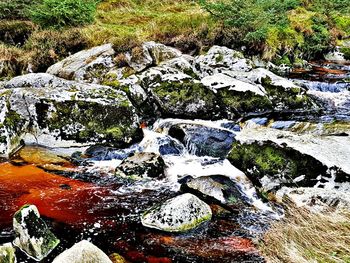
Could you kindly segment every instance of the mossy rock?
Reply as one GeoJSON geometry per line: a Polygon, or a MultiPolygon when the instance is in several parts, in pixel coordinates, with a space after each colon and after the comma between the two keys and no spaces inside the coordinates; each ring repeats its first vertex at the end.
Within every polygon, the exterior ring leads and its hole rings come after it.
{"type": "Polygon", "coordinates": [[[74,140],[83,143],[97,141],[116,146],[121,147],[131,143],[136,140],[137,141],[142,138],[142,133],[135,121],[135,117],[132,105],[126,100],[119,101],[120,105],[98,103],[100,102],[74,100],[68,101],[62,101],[42,100],[35,105],[38,118],[38,124],[41,129],[47,128],[53,133],[59,130],[59,136],[65,140],[74,140]]]}
{"type": "Polygon", "coordinates": [[[16,258],[15,253],[16,252],[14,247],[13,247],[11,243],[6,243],[8,244],[1,245],[0,248],[0,263],[15,263],[17,262],[16,258]]]}
{"type": "Polygon", "coordinates": [[[271,102],[268,97],[258,95],[250,91],[241,92],[228,89],[227,87],[223,89],[219,89],[218,92],[224,112],[228,114],[227,118],[233,115],[234,116],[242,116],[247,115],[251,113],[260,113],[273,110],[273,106],[271,102]]]}
{"type": "Polygon", "coordinates": [[[261,80],[262,84],[266,91],[268,96],[272,102],[274,110],[298,111],[311,110],[315,110],[315,104],[311,98],[307,95],[304,89],[298,87],[288,88],[282,86],[274,85],[271,80],[271,78],[267,76],[261,80]]]}
{"type": "Polygon", "coordinates": [[[233,165],[247,174],[256,186],[262,186],[261,179],[266,176],[272,178],[286,186],[303,186],[307,187],[316,185],[318,175],[327,175],[328,166],[327,167],[319,161],[312,157],[291,148],[279,145],[271,141],[263,141],[265,142],[242,143],[236,142],[233,147],[228,157],[229,160],[233,165]],[[305,178],[301,181],[295,182],[293,180],[305,174],[305,178]]]}
{"type": "Polygon", "coordinates": [[[33,205],[26,205],[19,209],[15,214],[13,220],[13,225],[16,237],[14,244],[31,257],[38,261],[42,260],[44,258],[59,244],[60,240],[56,238],[54,234],[50,230],[46,224],[41,218],[37,208],[33,205]]]}
{"type": "Polygon", "coordinates": [[[194,119],[195,118],[208,119],[217,118],[219,112],[218,101],[214,93],[201,84],[190,80],[176,82],[174,81],[162,82],[151,90],[161,108],[162,113],[164,117],[173,117],[194,119]]]}

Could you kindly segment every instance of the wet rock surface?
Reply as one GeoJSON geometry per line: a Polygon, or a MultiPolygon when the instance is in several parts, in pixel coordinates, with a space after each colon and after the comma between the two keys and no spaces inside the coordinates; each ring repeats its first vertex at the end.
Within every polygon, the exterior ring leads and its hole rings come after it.
{"type": "Polygon", "coordinates": [[[116,174],[117,176],[120,175],[140,177],[160,178],[164,176],[165,164],[163,159],[161,156],[154,153],[136,153],[123,160],[123,162],[117,167],[116,174]]]}
{"type": "Polygon", "coordinates": [[[223,129],[212,128],[200,125],[183,124],[179,123],[179,124],[171,126],[168,133],[172,137],[177,139],[185,145],[187,149],[193,153],[198,156],[210,156],[214,157],[225,158],[230,150],[235,139],[235,135],[233,132],[223,129]]]}

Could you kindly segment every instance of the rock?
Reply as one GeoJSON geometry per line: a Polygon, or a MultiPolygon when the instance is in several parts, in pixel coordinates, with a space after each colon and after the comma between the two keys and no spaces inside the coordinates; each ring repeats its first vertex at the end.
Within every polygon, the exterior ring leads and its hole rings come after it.
{"type": "Polygon", "coordinates": [[[218,73],[220,73],[225,70],[234,71],[243,71],[241,72],[250,71],[253,67],[253,63],[249,60],[244,58],[243,53],[224,47],[217,46],[213,46],[207,53],[207,54],[196,57],[194,63],[195,72],[202,78],[208,76],[218,73]]]}
{"type": "Polygon", "coordinates": [[[16,212],[13,218],[13,226],[16,237],[13,244],[19,248],[29,256],[35,260],[39,261],[45,258],[60,242],[50,230],[44,221],[40,217],[38,209],[33,205],[26,205],[16,212]]]}
{"type": "Polygon", "coordinates": [[[141,48],[134,48],[134,50],[126,55],[128,64],[132,68],[137,72],[140,72],[144,70],[153,65],[158,65],[162,62],[168,60],[181,56],[181,52],[173,48],[165,46],[165,45],[153,42],[145,42],[141,48]]]}
{"type": "Polygon", "coordinates": [[[10,242],[6,244],[0,245],[0,263],[15,263],[17,262],[15,254],[15,249],[10,242]]]}
{"type": "Polygon", "coordinates": [[[226,129],[213,128],[198,124],[192,124],[180,123],[174,125],[170,127],[169,131],[169,135],[177,139],[185,145],[189,151],[198,156],[209,156],[221,158],[225,158],[229,152],[231,148],[234,141],[235,135],[234,133],[226,129]]]}
{"type": "Polygon", "coordinates": [[[233,90],[239,92],[245,92],[249,91],[253,93],[255,93],[255,95],[266,96],[266,92],[262,87],[238,80],[234,78],[221,73],[220,73],[209,76],[208,76],[201,79],[202,84],[214,91],[216,91],[223,88],[228,88],[229,90],[233,90]]]}
{"type": "Polygon", "coordinates": [[[185,74],[167,74],[162,76],[155,81],[142,84],[147,87],[158,105],[162,114],[162,116],[167,117],[188,118],[192,119],[196,118],[209,119],[217,118],[219,114],[219,106],[218,101],[214,93],[208,89],[201,83],[192,79],[191,77],[185,74]]]}
{"type": "Polygon", "coordinates": [[[336,47],[336,49],[334,51],[330,52],[329,53],[325,55],[325,60],[338,63],[340,64],[344,64],[348,62],[348,61],[345,57],[343,52],[341,51],[341,47],[336,47]]]}
{"type": "Polygon", "coordinates": [[[114,263],[127,263],[127,262],[124,257],[123,257],[120,255],[116,253],[114,253],[109,256],[110,260],[114,263]]]}
{"type": "Polygon", "coordinates": [[[197,195],[199,194],[205,197],[208,197],[217,201],[218,201],[226,207],[233,208],[241,207],[246,206],[250,203],[248,199],[236,183],[226,176],[216,175],[206,176],[195,178],[188,178],[184,180],[186,181],[181,187],[184,191],[188,191],[192,192],[197,195]]]}
{"type": "Polygon", "coordinates": [[[127,158],[117,167],[116,172],[117,174],[120,173],[127,176],[150,177],[153,178],[159,178],[164,176],[165,163],[163,159],[160,155],[153,153],[149,153],[144,152],[140,153],[136,153],[131,156],[127,158]]]}
{"type": "Polygon", "coordinates": [[[295,188],[290,188],[284,187],[278,191],[276,194],[280,202],[281,200],[287,197],[290,201],[291,200],[299,207],[306,207],[316,212],[325,211],[329,211],[329,209],[345,210],[349,210],[350,204],[350,198],[348,193],[349,189],[340,189],[318,188],[307,188],[303,187],[295,188]]]}
{"type": "Polygon", "coordinates": [[[68,166],[71,164],[67,160],[61,157],[56,153],[50,149],[38,146],[25,146],[17,152],[14,158],[18,158],[27,163],[42,166],[51,165],[57,165],[68,166]]]}
{"type": "Polygon", "coordinates": [[[93,263],[112,263],[112,262],[104,252],[94,245],[88,241],[84,240],[83,240],[73,246],[59,255],[54,259],[52,263],[88,263],[86,262],[93,263]]]}
{"type": "Polygon", "coordinates": [[[23,140],[27,143],[33,143],[51,147],[62,147],[79,146],[100,143],[104,143],[112,146],[121,147],[141,139],[142,135],[138,123],[139,118],[134,107],[124,92],[109,87],[92,84],[85,84],[61,79],[46,73],[38,73],[17,77],[6,83],[3,94],[0,98],[0,104],[4,117],[0,121],[3,125],[2,155],[9,154],[23,140]]]}
{"type": "Polygon", "coordinates": [[[142,215],[141,220],[142,224],[147,227],[169,232],[184,232],[190,230],[211,219],[212,215],[212,211],[208,205],[195,196],[191,194],[184,194],[168,200],[163,203],[152,208],[146,212],[142,215]]]}
{"type": "Polygon", "coordinates": [[[266,190],[277,189],[284,185],[289,186],[309,187],[321,184],[341,184],[339,183],[350,181],[350,167],[348,162],[350,139],[348,136],[315,136],[315,134],[295,134],[292,132],[260,127],[261,128],[245,128],[236,137],[237,143],[234,144],[231,152],[228,158],[233,165],[244,171],[256,185],[260,185],[266,190]]]}
{"type": "Polygon", "coordinates": [[[55,64],[48,68],[47,73],[66,79],[71,80],[87,80],[87,79],[91,81],[94,77],[97,78],[101,75],[101,70],[105,71],[113,66],[114,66],[112,58],[115,52],[113,49],[111,44],[106,44],[101,46],[95,47],[88,50],[84,50],[72,55],[65,59],[55,64]]]}

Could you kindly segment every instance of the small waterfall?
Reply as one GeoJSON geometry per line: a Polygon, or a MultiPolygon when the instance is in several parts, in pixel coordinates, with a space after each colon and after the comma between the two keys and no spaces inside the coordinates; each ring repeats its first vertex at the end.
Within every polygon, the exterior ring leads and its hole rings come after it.
{"type": "MultiPolygon", "coordinates": [[[[227,176],[238,186],[242,194],[252,206],[259,210],[273,215],[273,217],[278,217],[273,211],[270,206],[262,201],[258,196],[255,188],[246,175],[231,164],[227,159],[217,158],[209,156],[196,156],[197,149],[196,145],[192,143],[189,137],[185,138],[186,146],[168,135],[169,129],[176,124],[182,124],[203,125],[207,127],[228,131],[235,134],[235,132],[222,126],[228,121],[201,121],[203,120],[194,121],[174,119],[161,119],[156,122],[152,129],[147,128],[143,129],[144,135],[144,139],[136,146],[131,147],[134,151],[145,152],[150,152],[160,154],[163,158],[167,167],[165,172],[166,176],[166,180],[156,180],[152,179],[136,183],[132,186],[123,187],[117,191],[123,194],[130,191],[140,191],[143,189],[160,189],[163,187],[170,187],[174,190],[179,190],[181,185],[178,181],[187,176],[195,178],[206,176],[219,175],[227,176]]],[[[111,171],[114,171],[117,166],[123,161],[119,159],[114,159],[110,160],[104,160],[94,161],[93,169],[103,169],[102,166],[108,166],[111,171]]]]}

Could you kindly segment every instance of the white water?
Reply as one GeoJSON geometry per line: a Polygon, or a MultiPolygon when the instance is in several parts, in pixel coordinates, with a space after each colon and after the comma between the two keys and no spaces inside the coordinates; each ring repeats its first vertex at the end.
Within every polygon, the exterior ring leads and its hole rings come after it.
{"type": "MultiPolygon", "coordinates": [[[[178,180],[186,176],[191,176],[194,178],[213,175],[222,175],[226,176],[236,183],[239,187],[252,206],[259,210],[266,212],[273,212],[270,206],[258,198],[255,187],[253,185],[244,173],[235,167],[226,159],[224,160],[208,156],[200,157],[195,155],[196,150],[195,145],[188,141],[187,146],[180,149],[180,154],[176,155],[162,155],[167,167],[165,171],[166,179],[162,180],[149,179],[141,180],[131,186],[124,186],[119,189],[118,193],[124,194],[131,191],[141,191],[145,189],[160,189],[165,187],[169,187],[175,191],[179,190],[181,185],[178,180]]],[[[225,121],[182,120],[178,119],[161,119],[154,124],[153,129],[143,129],[144,134],[144,138],[139,144],[140,151],[145,152],[150,152],[159,154],[160,145],[159,140],[172,140],[181,146],[181,143],[175,139],[168,136],[168,132],[171,125],[178,124],[190,124],[201,125],[212,128],[234,132],[221,126],[225,121]]],[[[99,170],[113,172],[122,161],[118,159],[104,161],[94,161],[93,165],[90,169],[94,171],[99,170]]]]}

